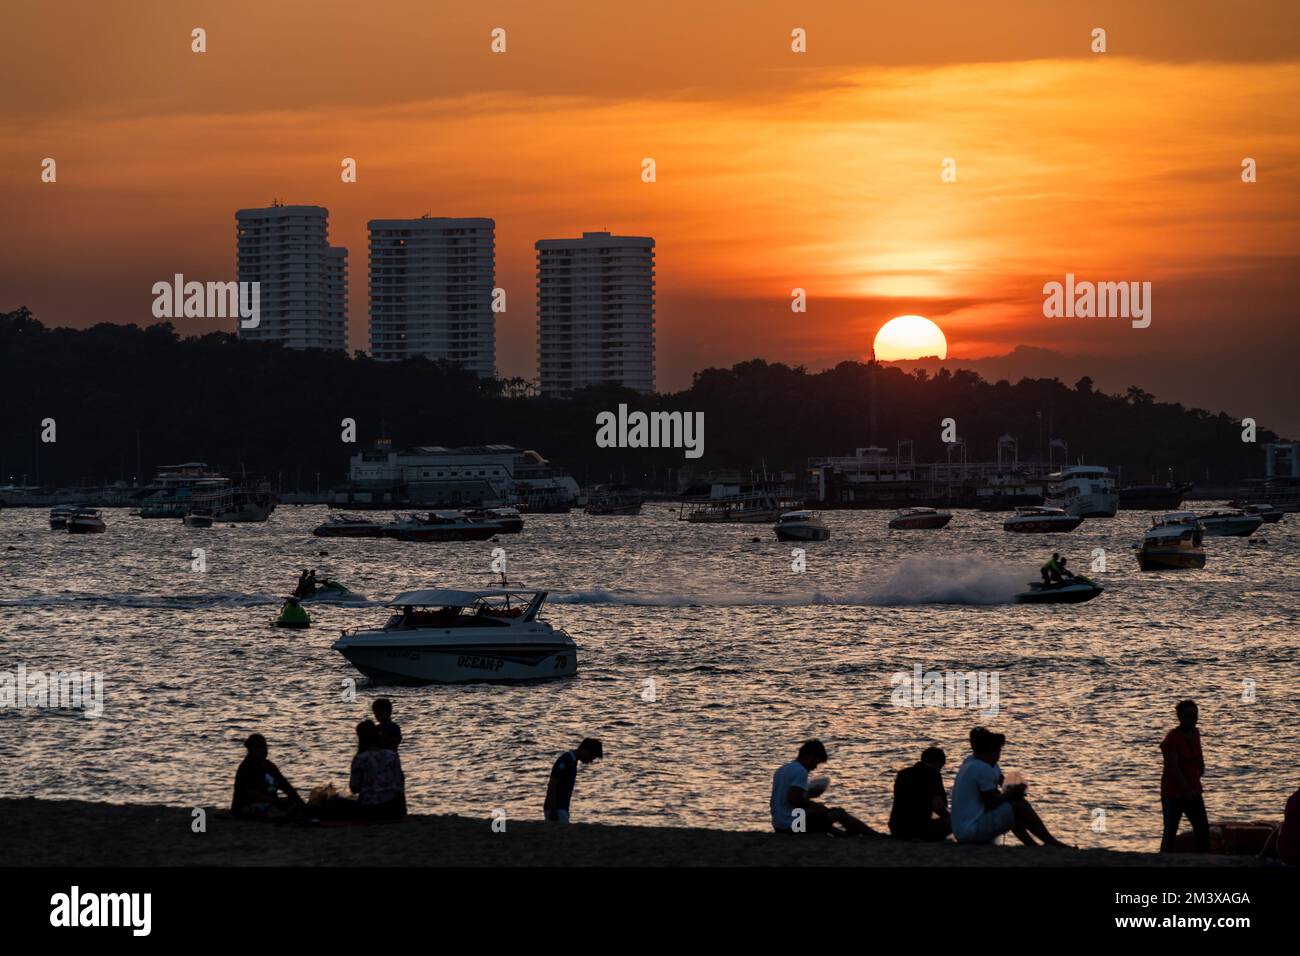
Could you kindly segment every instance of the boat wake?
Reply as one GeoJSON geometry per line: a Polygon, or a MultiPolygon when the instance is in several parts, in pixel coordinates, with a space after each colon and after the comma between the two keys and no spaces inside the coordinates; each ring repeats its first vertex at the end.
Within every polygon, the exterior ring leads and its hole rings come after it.
{"type": "Polygon", "coordinates": [[[886,580],[843,593],[812,592],[756,595],[733,593],[661,595],[599,588],[550,596],[549,601],[556,604],[668,607],[801,606],[829,605],[850,606],[899,606],[933,604],[962,605],[990,605],[1014,603],[1017,593],[1023,591],[1033,572],[1024,568],[1011,568],[984,560],[973,560],[949,557],[919,557],[909,559],[896,566],[886,580]]]}
{"type": "Polygon", "coordinates": [[[52,595],[36,595],[13,599],[0,600],[0,607],[92,607],[97,606],[160,609],[172,609],[233,608],[283,604],[283,597],[261,594],[246,594],[238,592],[211,592],[198,594],[174,595],[151,595],[128,593],[94,594],[84,593],[68,593],[52,595]]]}

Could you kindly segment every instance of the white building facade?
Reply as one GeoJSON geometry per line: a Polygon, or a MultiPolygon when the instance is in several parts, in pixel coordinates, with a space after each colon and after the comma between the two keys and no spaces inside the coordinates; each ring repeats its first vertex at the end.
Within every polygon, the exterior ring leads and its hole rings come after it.
{"type": "Polygon", "coordinates": [[[238,281],[259,283],[259,324],[253,328],[238,327],[239,338],[279,344],[296,349],[315,348],[343,351],[347,348],[347,249],[328,245],[328,209],[318,206],[276,204],[269,207],[236,210],[238,281]]]}
{"type": "Polygon", "coordinates": [[[575,389],[591,385],[615,384],[647,393],[655,391],[654,285],[654,240],[648,237],[614,236],[607,232],[585,232],[581,238],[540,240],[536,242],[538,277],[538,370],[542,395],[569,398],[575,389]]]}
{"type": "Polygon", "coordinates": [[[483,377],[495,376],[495,326],[492,302],[494,285],[494,220],[487,218],[424,218],[369,221],[369,274],[370,346],[373,357],[380,361],[396,361],[419,356],[453,362],[483,377]]]}

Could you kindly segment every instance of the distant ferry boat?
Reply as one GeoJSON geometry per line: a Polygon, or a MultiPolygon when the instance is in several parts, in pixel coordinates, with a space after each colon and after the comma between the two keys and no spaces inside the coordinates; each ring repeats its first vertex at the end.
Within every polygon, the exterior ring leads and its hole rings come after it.
{"type": "Polygon", "coordinates": [[[398,451],[388,440],[380,440],[372,450],[359,453],[351,458],[348,486],[337,490],[330,506],[345,510],[386,509],[408,507],[440,508],[479,508],[512,506],[528,513],[567,513],[580,495],[576,480],[553,466],[537,452],[502,444],[457,447],[423,446],[398,451]]]}
{"type": "Polygon", "coordinates": [[[192,513],[207,514],[215,522],[265,522],[276,506],[276,500],[267,482],[245,479],[235,482],[211,469],[204,462],[189,462],[175,465],[164,465],[141,501],[138,515],[144,518],[185,518],[192,513]]]}
{"type": "Polygon", "coordinates": [[[1046,508],[1061,508],[1072,516],[1081,518],[1114,517],[1119,507],[1119,499],[1114,478],[1108,468],[1101,466],[1077,465],[1067,467],[1049,476],[1043,503],[1046,508]]]}
{"type": "Polygon", "coordinates": [[[774,490],[762,485],[714,484],[708,487],[696,486],[688,490],[683,497],[678,519],[696,523],[775,523],[784,511],[797,509],[802,503],[778,495],[774,490]]]}

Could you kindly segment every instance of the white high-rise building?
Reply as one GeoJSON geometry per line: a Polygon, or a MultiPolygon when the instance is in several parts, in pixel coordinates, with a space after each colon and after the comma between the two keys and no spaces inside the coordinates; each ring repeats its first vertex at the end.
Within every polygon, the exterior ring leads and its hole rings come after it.
{"type": "Polygon", "coordinates": [[[369,259],[370,347],[375,360],[394,361],[419,356],[450,361],[488,378],[495,375],[495,326],[492,302],[494,284],[494,221],[489,218],[424,218],[369,221],[369,259]]]}
{"type": "Polygon", "coordinates": [[[538,259],[538,360],[541,394],[568,398],[576,388],[599,384],[616,384],[643,392],[655,391],[654,303],[654,239],[647,237],[614,236],[607,232],[585,232],[580,239],[539,240],[535,245],[538,259]]]}
{"type": "Polygon", "coordinates": [[[239,282],[259,282],[259,326],[237,329],[241,339],[278,343],[291,348],[347,349],[347,250],[328,244],[328,210],[323,207],[275,204],[270,207],[237,210],[237,269],[239,282]]]}

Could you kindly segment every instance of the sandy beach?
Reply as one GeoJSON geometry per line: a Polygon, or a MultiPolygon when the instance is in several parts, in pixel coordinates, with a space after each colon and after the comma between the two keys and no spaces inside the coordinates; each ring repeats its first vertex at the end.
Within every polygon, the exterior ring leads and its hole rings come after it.
{"type": "Polygon", "coordinates": [[[507,820],[505,833],[493,832],[490,820],[455,816],[414,815],[399,824],[338,828],[263,824],[234,820],[225,809],[207,808],[207,832],[191,832],[192,810],[176,807],[19,799],[0,799],[0,840],[7,849],[5,863],[12,866],[231,866],[235,865],[560,866],[872,866],[1225,867],[1254,865],[1254,858],[1187,854],[1167,855],[1096,850],[1077,851],[1022,847],[930,845],[890,840],[779,837],[769,832],[734,832],[700,829],[584,824],[550,825],[537,821],[507,820]]]}

